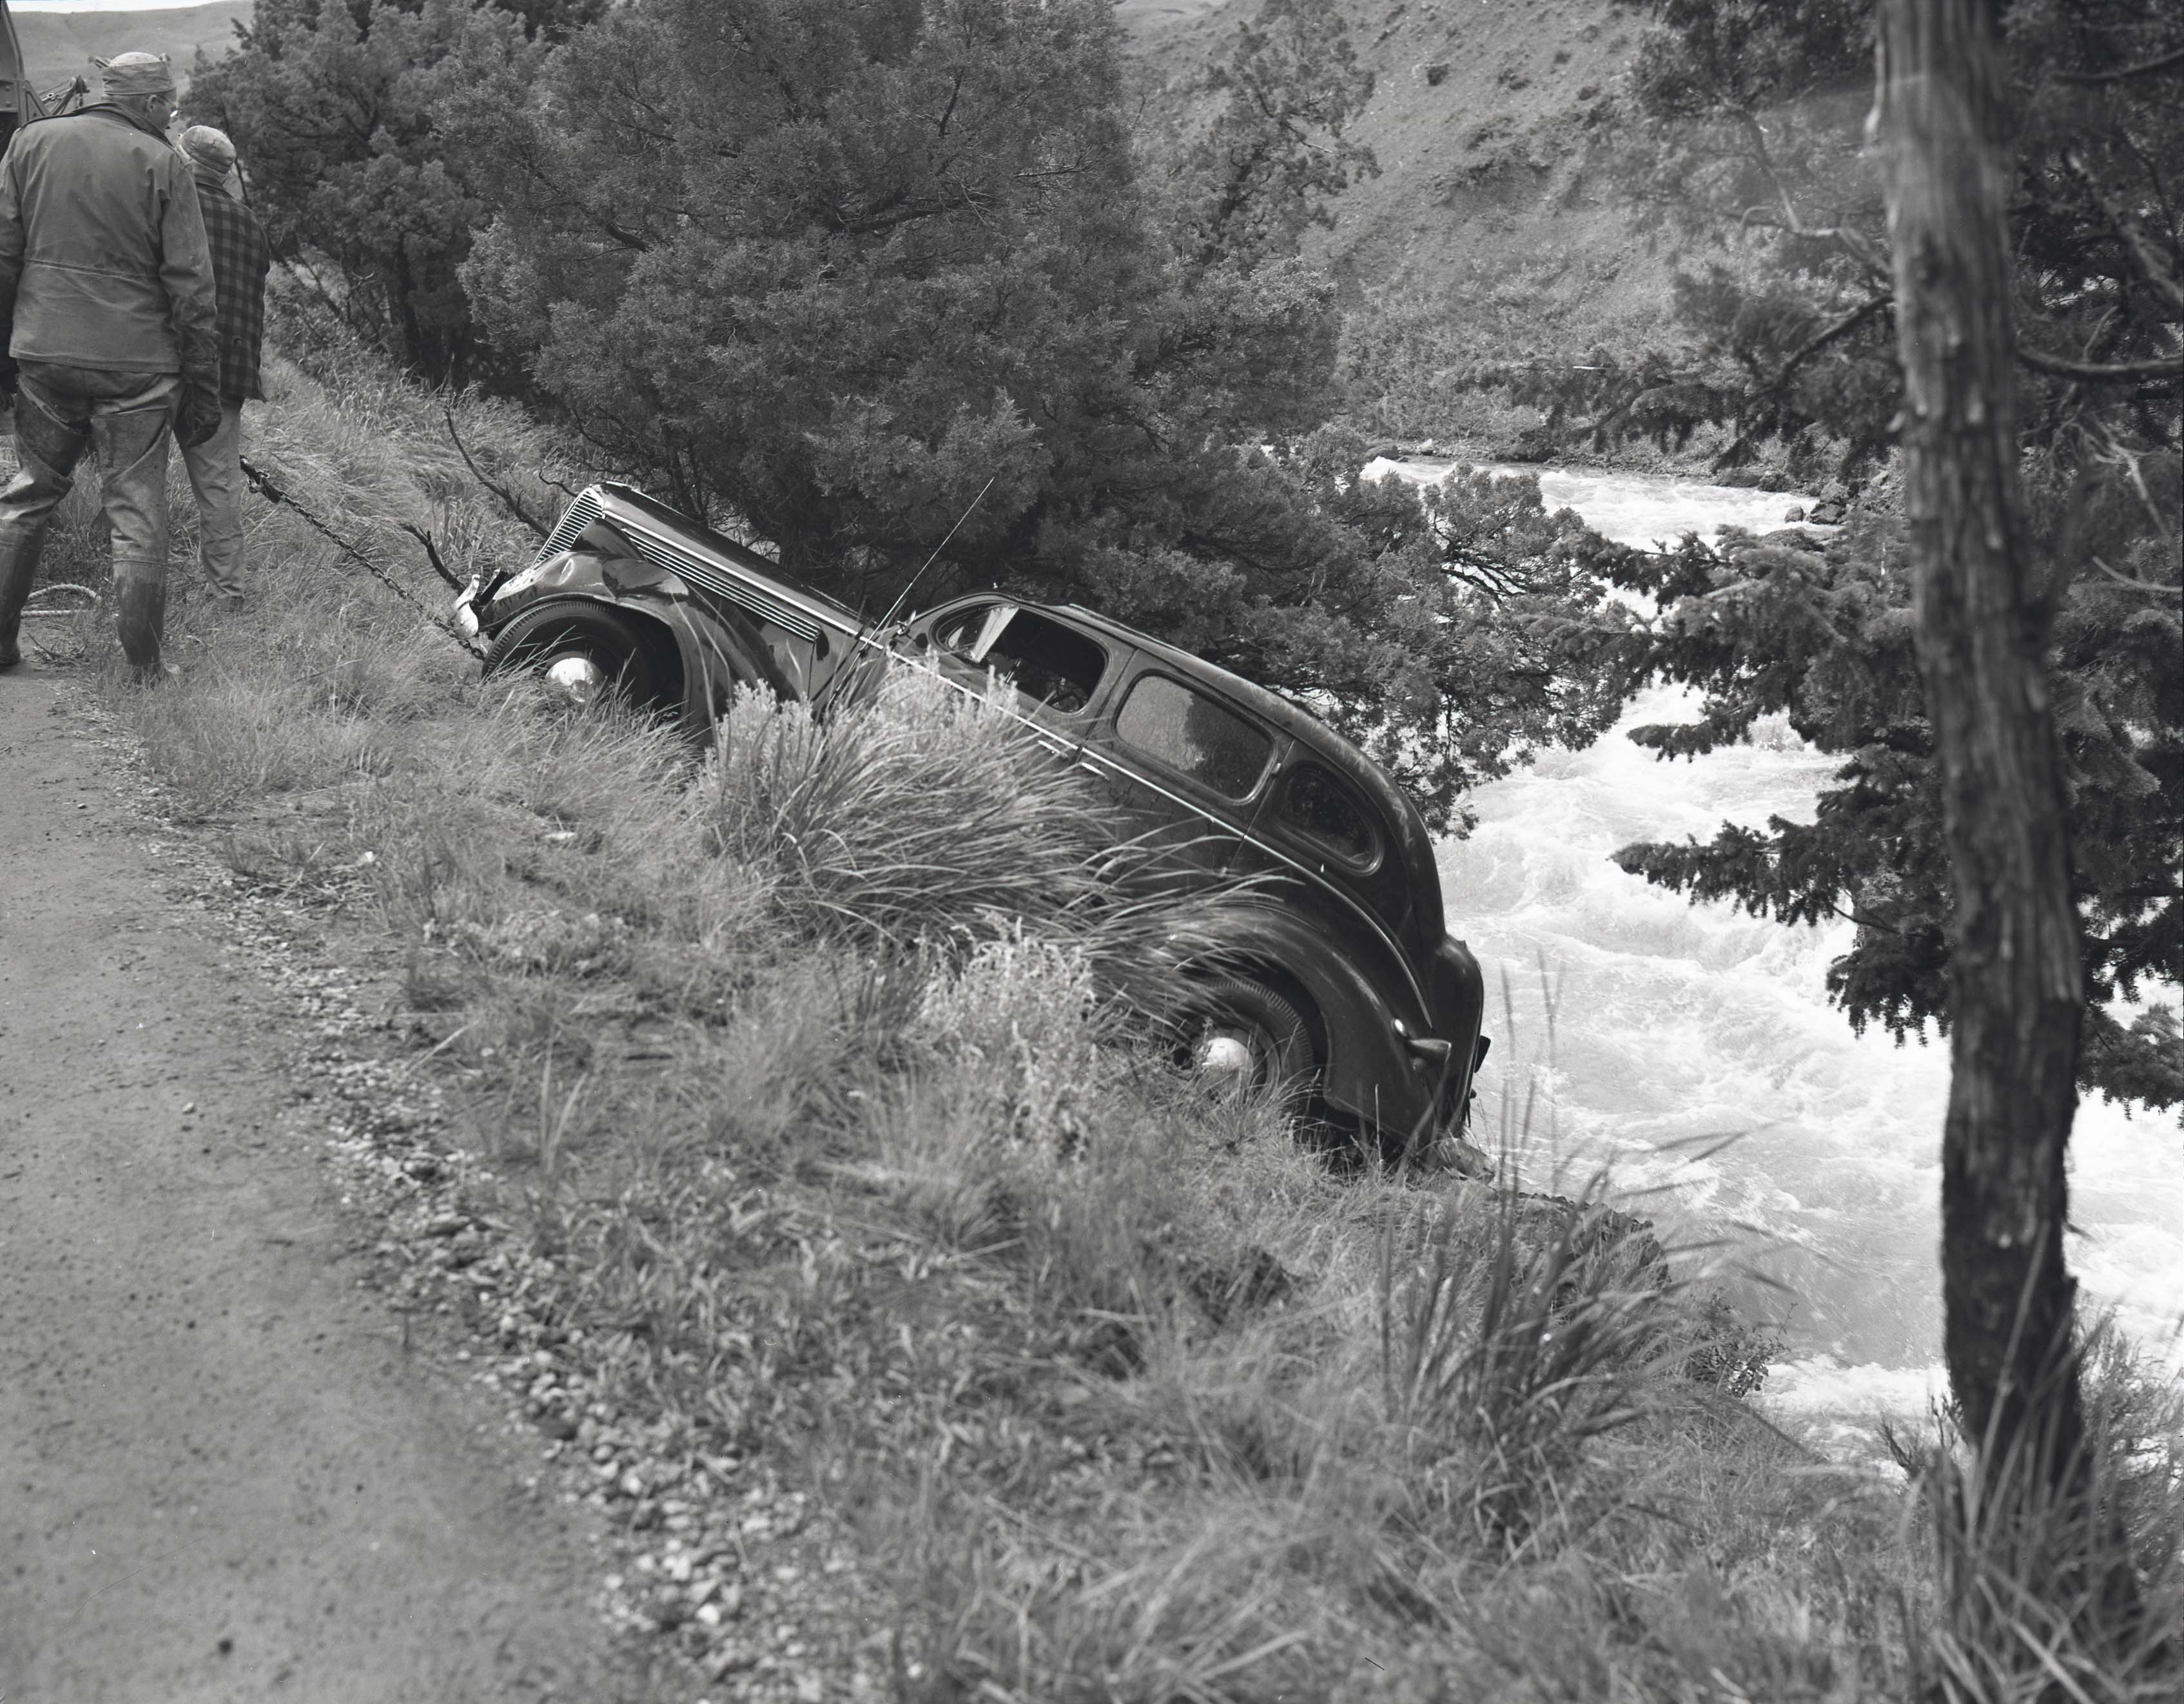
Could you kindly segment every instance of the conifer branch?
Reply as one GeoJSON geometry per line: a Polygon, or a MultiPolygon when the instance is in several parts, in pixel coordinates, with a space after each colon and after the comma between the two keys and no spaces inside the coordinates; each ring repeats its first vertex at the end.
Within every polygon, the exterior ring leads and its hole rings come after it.
{"type": "Polygon", "coordinates": [[[467,469],[477,483],[494,497],[513,518],[543,540],[551,531],[526,512],[506,487],[488,477],[477,465],[460,435],[452,405],[443,409],[448,433],[467,469]]]}
{"type": "Polygon", "coordinates": [[[2123,81],[2184,67],[2184,47],[2178,47],[2145,61],[2112,70],[2089,73],[2070,72],[2056,72],[2057,81],[2082,86],[2094,86],[2123,81]]]}
{"type": "Polygon", "coordinates": [[[2065,164],[2083,188],[2098,203],[2137,266],[2143,280],[2172,314],[2184,315],[2184,284],[2181,286],[2168,261],[2147,235],[2140,220],[2103,189],[2077,148],[2064,153],[2065,164]]]}
{"type": "Polygon", "coordinates": [[[2184,377],[2184,354],[2137,362],[2101,364],[2082,362],[2050,355],[2020,345],[2018,360],[2037,372],[2082,383],[2105,384],[2133,384],[2175,381],[2184,377]]]}

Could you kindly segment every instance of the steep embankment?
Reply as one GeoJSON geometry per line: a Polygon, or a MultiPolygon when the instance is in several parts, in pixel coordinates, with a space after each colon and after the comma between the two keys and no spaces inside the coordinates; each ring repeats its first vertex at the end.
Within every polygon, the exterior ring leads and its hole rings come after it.
{"type": "MultiPolygon", "coordinates": [[[[1393,283],[1477,320],[1480,331],[1505,344],[1548,342],[1580,347],[1641,326],[1658,337],[1671,270],[1666,256],[1649,253],[1608,181],[1616,99],[1638,49],[1644,19],[1609,0],[1551,0],[1524,7],[1475,0],[1339,0],[1361,64],[1375,75],[1375,92],[1352,133],[1375,153],[1381,173],[1352,187],[1336,204],[1334,229],[1314,234],[1311,245],[1346,282],[1364,289],[1393,283]]],[[[1119,13],[1160,99],[1178,103],[1209,60],[1226,58],[1238,24],[1255,15],[1260,0],[1124,0],[1119,13]]]]}

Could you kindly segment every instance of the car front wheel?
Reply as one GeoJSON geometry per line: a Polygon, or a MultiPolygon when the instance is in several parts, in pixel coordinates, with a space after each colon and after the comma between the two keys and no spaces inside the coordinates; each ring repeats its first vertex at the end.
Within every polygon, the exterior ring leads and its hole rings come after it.
{"type": "Polygon", "coordinates": [[[588,704],[610,694],[642,706],[655,703],[657,691],[655,671],[643,636],[632,621],[609,607],[572,600],[544,604],[516,617],[493,641],[484,665],[488,675],[521,668],[535,673],[573,703],[588,704]]]}

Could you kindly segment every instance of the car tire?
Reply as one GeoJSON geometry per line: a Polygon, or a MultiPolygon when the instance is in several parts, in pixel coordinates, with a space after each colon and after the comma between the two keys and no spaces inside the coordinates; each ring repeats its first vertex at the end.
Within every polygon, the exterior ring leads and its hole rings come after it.
{"type": "Polygon", "coordinates": [[[653,706],[659,693],[656,673],[644,636],[630,619],[608,606],[573,599],[545,603],[515,617],[493,640],[484,665],[487,675],[525,669],[562,687],[573,700],[583,704],[608,693],[638,706],[653,706]]]}
{"type": "Polygon", "coordinates": [[[1318,1066],[1310,1027],[1296,1003],[1288,995],[1252,977],[1225,976],[1207,980],[1195,987],[1185,1048],[1186,1061],[1203,1075],[1227,1072],[1253,1091],[1277,1085],[1296,1105],[1309,1102],[1318,1066]]]}

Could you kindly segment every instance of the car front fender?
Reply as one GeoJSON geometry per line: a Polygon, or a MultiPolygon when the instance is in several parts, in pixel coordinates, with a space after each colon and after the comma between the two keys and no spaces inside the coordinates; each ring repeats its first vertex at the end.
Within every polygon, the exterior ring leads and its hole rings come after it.
{"type": "Polygon", "coordinates": [[[614,606],[664,626],[676,645],[683,684],[681,716],[687,730],[701,735],[708,731],[728,689],[737,682],[763,683],[780,697],[798,696],[747,620],[695,593],[680,576],[644,560],[590,551],[561,552],[525,571],[498,590],[484,630],[489,637],[524,610],[548,599],[575,598],[614,606]]]}

